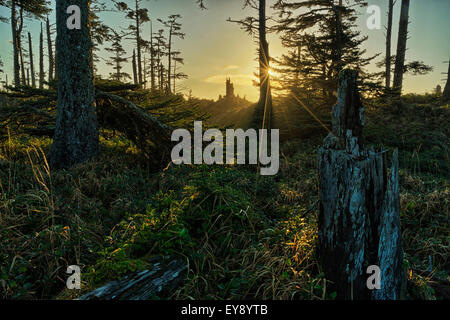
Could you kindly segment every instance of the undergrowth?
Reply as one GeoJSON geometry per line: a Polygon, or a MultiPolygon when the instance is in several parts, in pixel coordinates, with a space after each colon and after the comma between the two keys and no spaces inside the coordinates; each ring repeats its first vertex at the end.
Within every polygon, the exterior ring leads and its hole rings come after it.
{"type": "MultiPolygon", "coordinates": [[[[168,166],[163,172],[152,172],[139,157],[139,153],[131,143],[119,137],[101,141],[102,149],[100,158],[67,171],[50,172],[45,157],[52,140],[18,136],[7,139],[0,146],[0,293],[2,298],[25,299],[53,298],[62,299],[75,298],[111,280],[137,270],[144,270],[153,256],[176,255],[186,259],[188,266],[187,281],[168,298],[185,299],[334,299],[336,292],[331,292],[319,265],[316,252],[317,234],[318,192],[316,149],[322,138],[287,141],[282,145],[279,174],[273,177],[256,177],[256,168],[252,166],[168,166]],[[82,291],[65,290],[67,265],[80,265],[82,272],[82,291]]],[[[403,155],[401,175],[401,218],[406,265],[409,271],[409,296],[418,299],[440,299],[440,295],[430,283],[437,280],[448,280],[449,208],[448,161],[448,132],[433,127],[426,134],[424,127],[417,134],[407,127],[408,119],[382,118],[382,113],[369,117],[368,142],[399,148],[403,155]],[[421,145],[417,160],[407,153],[421,145]],[[385,121],[383,129],[377,126],[381,120],[385,121]],[[428,133],[430,140],[422,141],[428,133]],[[433,153],[436,146],[443,148],[433,153]]]]}

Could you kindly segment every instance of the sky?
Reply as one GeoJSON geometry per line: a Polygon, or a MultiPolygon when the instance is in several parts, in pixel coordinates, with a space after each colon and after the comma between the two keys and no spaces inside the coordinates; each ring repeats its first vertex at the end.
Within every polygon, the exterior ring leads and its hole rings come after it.
{"type": "MultiPolygon", "coordinates": [[[[208,10],[200,10],[193,0],[144,0],[143,4],[149,11],[155,30],[162,28],[156,18],[165,18],[172,14],[182,14],[183,30],[186,34],[185,39],[176,39],[174,43],[175,49],[181,51],[186,64],[179,70],[187,74],[190,78],[177,84],[177,89],[187,94],[190,89],[193,96],[211,99],[216,99],[225,93],[225,78],[231,77],[236,93],[252,101],[257,101],[258,89],[251,84],[257,69],[256,52],[257,48],[252,38],[239,28],[237,24],[225,21],[229,18],[236,20],[257,13],[250,9],[243,9],[243,0],[206,0],[208,10]]],[[[434,67],[434,72],[424,76],[415,76],[407,75],[404,80],[404,92],[424,93],[433,91],[437,84],[445,85],[443,72],[447,72],[448,66],[442,62],[450,60],[450,0],[411,0],[408,48],[406,56],[407,61],[420,60],[434,67]]],[[[382,29],[378,30],[368,30],[366,22],[370,15],[364,9],[359,12],[357,24],[362,35],[370,37],[363,46],[367,50],[367,54],[382,53],[379,59],[384,56],[385,44],[385,26],[387,22],[387,0],[368,0],[369,5],[380,5],[382,29]]],[[[3,69],[8,73],[11,83],[12,75],[12,56],[11,31],[9,23],[0,23],[0,55],[5,65],[3,69]]],[[[108,12],[100,15],[109,27],[119,31],[129,25],[129,20],[125,19],[123,13],[108,12]]],[[[36,64],[38,60],[39,23],[33,20],[26,20],[26,27],[34,39],[33,48],[36,64]]],[[[276,34],[271,34],[268,38],[271,56],[280,56],[284,51],[276,34]]],[[[397,0],[394,13],[394,25],[391,51],[395,54],[401,0],[397,0]]],[[[99,73],[107,75],[113,70],[102,60],[98,66],[99,73]]],[[[125,41],[124,46],[130,56],[134,46],[131,41],[125,41]]],[[[143,38],[150,39],[150,25],[144,25],[143,38]]],[[[9,16],[9,10],[1,6],[0,16],[9,16]]],[[[378,71],[374,60],[368,71],[378,71]]],[[[129,63],[124,70],[131,74],[131,58],[129,63]]],[[[99,55],[105,59],[109,54],[103,51],[99,55]]],[[[55,22],[54,12],[49,18],[55,22]]],[[[274,14],[273,10],[268,9],[268,14],[274,14]]],[[[267,0],[270,6],[275,0],[267,0]]],[[[131,3],[135,1],[122,0],[131,3]]],[[[5,74],[0,76],[4,80],[5,74]]]]}

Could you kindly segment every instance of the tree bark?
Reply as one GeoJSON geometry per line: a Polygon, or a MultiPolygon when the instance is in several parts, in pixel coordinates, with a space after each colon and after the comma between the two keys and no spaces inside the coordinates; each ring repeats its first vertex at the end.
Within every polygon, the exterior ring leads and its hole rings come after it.
{"type": "Polygon", "coordinates": [[[401,95],[402,89],[404,70],[405,59],[407,42],[408,31],[409,15],[409,10],[410,0],[402,0],[399,28],[397,51],[395,64],[394,77],[393,87],[396,91],[398,95],[401,95]]]}
{"type": "Polygon", "coordinates": [[[49,82],[53,80],[54,64],[53,51],[53,47],[51,35],[51,28],[48,16],[46,22],[47,37],[48,57],[49,61],[49,65],[48,76],[49,82]]]}
{"type": "Polygon", "coordinates": [[[172,58],[172,52],[171,54],[172,46],[172,25],[169,30],[168,50],[168,62],[167,81],[167,94],[171,93],[171,76],[172,58]]]}
{"type": "Polygon", "coordinates": [[[17,86],[16,87],[20,85],[20,74],[19,53],[18,43],[17,28],[17,18],[16,13],[17,15],[16,6],[16,0],[12,0],[11,9],[11,27],[12,31],[13,53],[13,58],[14,80],[14,86],[17,86]]]}
{"type": "Polygon", "coordinates": [[[33,57],[32,44],[32,40],[30,32],[28,32],[29,53],[30,64],[31,80],[31,84],[34,89],[36,86],[36,82],[34,64],[33,57]]]}
{"type": "Polygon", "coordinates": [[[449,66],[447,75],[447,79],[446,84],[444,88],[443,95],[443,100],[446,102],[450,100],[450,59],[449,62],[449,66]]]}
{"type": "Polygon", "coordinates": [[[403,257],[400,224],[400,211],[398,181],[398,157],[396,149],[393,156],[391,171],[388,178],[385,151],[375,151],[364,147],[362,132],[364,121],[364,109],[361,103],[356,83],[357,71],[345,70],[340,73],[338,92],[338,103],[333,109],[333,132],[325,138],[323,146],[319,150],[319,174],[320,196],[319,223],[319,252],[323,269],[327,279],[333,282],[331,290],[336,290],[338,299],[373,300],[398,299],[403,298],[406,285],[406,278],[402,265],[403,257]],[[380,267],[380,280],[381,288],[377,290],[370,290],[367,285],[368,276],[367,268],[372,265],[380,267]]]}
{"type": "Polygon", "coordinates": [[[68,168],[76,164],[82,163],[97,156],[99,142],[98,127],[94,104],[94,89],[92,59],[92,44],[89,26],[89,0],[72,0],[71,4],[80,6],[81,12],[81,30],[69,30],[66,25],[67,14],[66,12],[68,4],[65,0],[56,0],[57,30],[58,34],[57,38],[58,88],[58,94],[57,115],[54,140],[49,158],[51,167],[55,169],[68,168]]]}
{"type": "Polygon", "coordinates": [[[186,262],[180,259],[168,259],[168,261],[160,260],[155,261],[148,270],[141,271],[127,276],[118,281],[113,281],[79,298],[78,300],[150,300],[156,297],[169,296],[183,281],[187,271],[187,266],[186,262]]]}
{"type": "Polygon", "coordinates": [[[138,78],[140,86],[143,82],[142,71],[142,66],[141,45],[140,28],[139,9],[139,0],[135,0],[136,8],[136,36],[137,54],[138,78]]]}
{"type": "Polygon", "coordinates": [[[44,64],[44,58],[43,39],[43,33],[42,22],[41,24],[41,28],[39,44],[39,88],[42,89],[44,84],[45,79],[44,64]]]}
{"type": "Polygon", "coordinates": [[[258,125],[262,124],[263,129],[270,129],[270,122],[272,106],[272,99],[270,81],[270,64],[269,45],[267,41],[266,32],[266,0],[259,0],[259,46],[260,44],[259,53],[259,69],[260,91],[260,96],[257,110],[255,110],[256,114],[256,120],[258,125]]]}
{"type": "Polygon", "coordinates": [[[136,57],[135,50],[133,50],[132,62],[133,76],[134,84],[138,84],[137,68],[136,63],[136,57]]]}
{"type": "Polygon", "coordinates": [[[388,19],[387,29],[386,36],[386,60],[385,71],[386,75],[385,82],[386,91],[390,90],[391,76],[391,48],[392,30],[393,18],[394,0],[389,0],[388,19]]]}
{"type": "Polygon", "coordinates": [[[155,88],[156,83],[155,82],[155,68],[154,59],[155,59],[154,55],[153,38],[153,32],[152,21],[150,21],[150,45],[151,67],[150,65],[151,71],[150,69],[151,75],[151,90],[154,90],[155,88]]]}
{"type": "Polygon", "coordinates": [[[22,85],[26,85],[27,83],[25,68],[24,58],[22,44],[22,34],[24,21],[23,14],[23,9],[22,6],[19,10],[19,27],[17,31],[17,44],[19,52],[20,60],[20,64],[22,80],[22,85]]]}

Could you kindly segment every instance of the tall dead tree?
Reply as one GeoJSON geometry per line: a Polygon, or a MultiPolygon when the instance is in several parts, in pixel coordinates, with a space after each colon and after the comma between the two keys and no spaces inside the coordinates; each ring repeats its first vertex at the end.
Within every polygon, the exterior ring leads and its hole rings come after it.
{"type": "Polygon", "coordinates": [[[151,19],[150,21],[150,43],[149,47],[150,53],[150,70],[151,86],[151,90],[154,90],[156,85],[155,78],[155,53],[153,41],[153,25],[151,19]]]}
{"type": "Polygon", "coordinates": [[[48,58],[49,62],[48,71],[48,78],[49,82],[53,80],[54,79],[53,74],[54,76],[54,63],[53,50],[52,35],[50,22],[48,17],[47,16],[46,23],[47,40],[48,58]]]}
{"type": "Polygon", "coordinates": [[[39,43],[39,88],[42,89],[45,80],[44,61],[44,56],[43,37],[43,31],[42,24],[41,22],[41,27],[39,43]]]}
{"type": "Polygon", "coordinates": [[[17,35],[17,44],[19,52],[20,61],[21,77],[22,81],[21,82],[22,85],[26,85],[26,74],[25,67],[24,54],[22,44],[22,34],[24,23],[24,11],[23,7],[20,7],[19,12],[18,26],[17,35]]]}
{"type": "Polygon", "coordinates": [[[81,29],[68,29],[66,21],[68,17],[67,11],[68,3],[64,0],[56,0],[57,37],[56,46],[58,69],[58,92],[57,115],[54,139],[49,158],[51,167],[55,169],[64,168],[69,168],[74,165],[84,162],[98,155],[99,137],[97,119],[94,106],[94,88],[92,50],[92,44],[89,20],[89,0],[72,0],[70,4],[79,6],[81,14],[81,29]]]}
{"type": "Polygon", "coordinates": [[[398,153],[394,151],[390,173],[387,172],[386,151],[377,151],[365,148],[363,139],[364,109],[361,103],[357,85],[357,71],[345,69],[340,73],[337,104],[333,109],[332,117],[333,130],[325,139],[318,156],[319,162],[320,203],[319,216],[319,250],[323,269],[327,279],[333,281],[332,290],[336,290],[338,299],[399,299],[403,297],[406,281],[402,266],[403,258],[400,224],[400,213],[398,171],[398,153]],[[379,289],[369,290],[367,268],[374,265],[379,267],[379,289]]]}
{"type": "Polygon", "coordinates": [[[14,85],[19,87],[20,83],[20,75],[19,52],[18,42],[17,25],[18,22],[17,17],[17,13],[16,0],[12,0],[11,7],[11,18],[10,18],[12,34],[13,52],[13,61],[14,81],[14,85]]]}
{"type": "Polygon", "coordinates": [[[137,65],[136,67],[136,55],[135,50],[133,50],[132,61],[132,66],[133,76],[134,84],[138,84],[137,65]]]}
{"type": "MultiPolygon", "coordinates": [[[[20,51],[21,53],[21,33],[23,29],[24,13],[29,14],[40,19],[51,10],[48,7],[49,2],[46,0],[12,0],[4,1],[0,0],[0,6],[5,7],[10,9],[10,21],[12,33],[13,55],[13,63],[14,85],[18,87],[21,83],[20,74],[21,72],[24,79],[25,71],[23,67],[21,70],[20,51]]],[[[25,81],[23,78],[22,81],[25,81]]]]}
{"type": "Polygon", "coordinates": [[[402,0],[400,17],[396,58],[395,65],[393,85],[393,89],[396,90],[397,94],[401,96],[403,81],[403,77],[405,70],[405,58],[407,46],[408,29],[409,19],[409,12],[410,0],[402,0]]]}
{"type": "Polygon", "coordinates": [[[259,21],[258,25],[259,33],[259,43],[260,47],[259,52],[259,61],[260,95],[259,104],[261,109],[263,110],[263,117],[262,121],[263,125],[263,129],[270,127],[270,123],[272,104],[272,99],[270,81],[270,64],[269,45],[267,41],[266,14],[266,0],[259,0],[259,21]]]}
{"type": "Polygon", "coordinates": [[[30,32],[28,32],[28,36],[29,52],[30,67],[31,77],[31,84],[34,89],[36,86],[35,72],[34,65],[33,57],[32,44],[32,40],[30,32]]]}
{"type": "Polygon", "coordinates": [[[388,11],[388,23],[386,29],[386,52],[385,71],[386,75],[385,76],[385,86],[386,90],[390,90],[391,76],[391,46],[392,32],[393,16],[394,4],[394,0],[389,0],[388,11]]]}
{"type": "Polygon", "coordinates": [[[259,70],[259,87],[260,91],[258,104],[255,113],[253,123],[254,126],[261,126],[261,122],[264,129],[270,127],[271,110],[272,108],[272,98],[270,80],[270,62],[269,45],[267,41],[267,34],[268,30],[266,20],[267,20],[266,11],[266,0],[244,0],[244,7],[250,7],[258,12],[258,17],[247,17],[241,20],[234,20],[228,19],[229,22],[238,23],[244,31],[251,35],[256,35],[257,41],[259,46],[258,50],[259,70]]]}
{"type": "Polygon", "coordinates": [[[444,86],[443,96],[442,96],[444,101],[450,101],[450,59],[448,63],[449,65],[447,75],[447,79],[445,87],[444,86]]]}

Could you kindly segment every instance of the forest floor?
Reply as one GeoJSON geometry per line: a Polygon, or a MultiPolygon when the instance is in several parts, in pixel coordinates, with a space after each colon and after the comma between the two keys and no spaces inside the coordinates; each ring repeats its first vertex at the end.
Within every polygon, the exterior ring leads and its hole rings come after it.
{"type": "MultiPolygon", "coordinates": [[[[139,151],[128,141],[119,137],[101,141],[102,152],[98,160],[75,167],[68,171],[50,172],[45,157],[51,144],[51,139],[16,136],[2,142],[0,147],[0,298],[33,299],[48,298],[65,299],[76,298],[108,281],[144,268],[153,255],[180,255],[187,259],[189,267],[186,281],[172,296],[157,298],[192,299],[334,299],[336,293],[329,290],[316,255],[318,202],[317,149],[325,134],[319,134],[312,138],[293,139],[284,142],[281,149],[280,170],[277,176],[258,177],[254,166],[169,166],[161,172],[152,172],[139,156],[139,151]],[[65,290],[67,265],[80,265],[82,272],[82,291],[65,290]]],[[[449,108],[430,101],[429,97],[411,96],[405,98],[403,111],[397,115],[386,108],[368,109],[367,142],[391,148],[396,147],[400,152],[401,220],[405,253],[405,266],[408,270],[408,294],[411,299],[443,299],[449,288],[449,207],[450,200],[449,177],[449,108]]]]}

